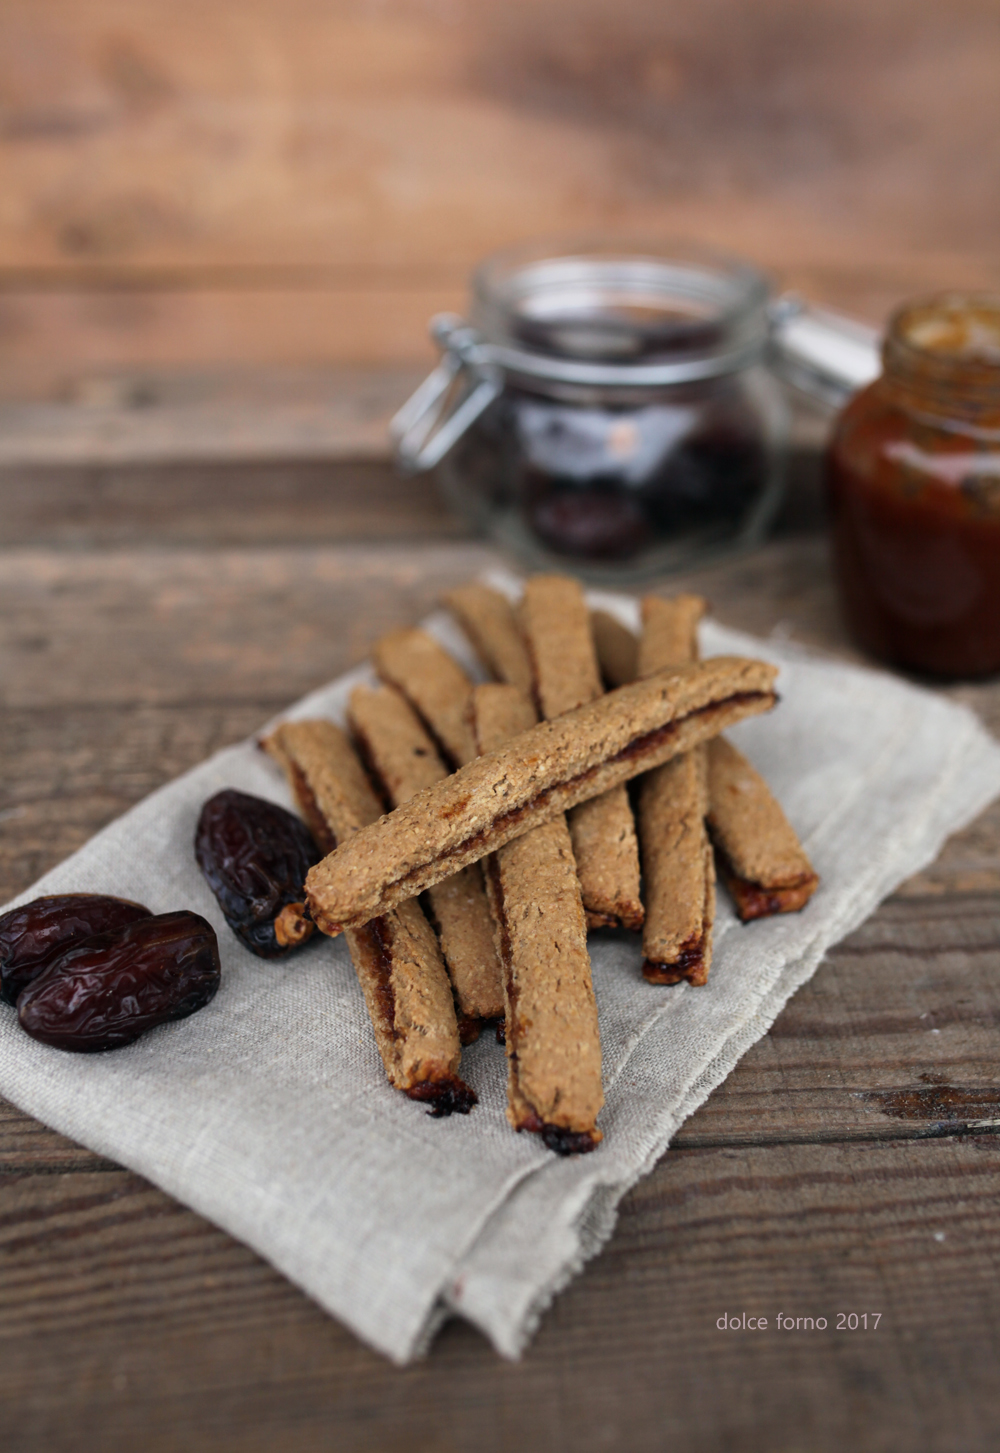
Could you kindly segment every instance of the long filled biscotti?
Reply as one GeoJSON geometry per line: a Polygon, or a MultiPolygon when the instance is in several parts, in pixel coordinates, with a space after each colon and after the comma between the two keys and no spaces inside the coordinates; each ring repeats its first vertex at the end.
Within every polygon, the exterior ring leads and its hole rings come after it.
{"type": "MultiPolygon", "coordinates": [[[[437,928],[443,954],[454,988],[460,1016],[459,1029],[464,1044],[478,1033],[478,1020],[502,1017],[504,1010],[500,967],[494,945],[491,918],[479,864],[473,864],[428,889],[430,913],[437,928]]],[[[349,723],[365,759],[393,807],[410,799],[415,793],[449,775],[435,745],[410,706],[395,688],[358,686],[350,696],[349,723]]]]}
{"type": "Polygon", "coordinates": [[[376,642],[372,654],[377,671],[384,680],[398,688],[414,708],[453,766],[460,766],[475,757],[475,746],[468,715],[472,683],[460,666],[430,634],[420,629],[401,629],[386,634],[376,642]]]}
{"type": "MultiPolygon", "coordinates": [[[[602,696],[603,689],[584,592],[576,579],[557,575],[539,575],[528,580],[520,607],[520,617],[532,665],[536,699],[546,719],[560,716],[602,696]]],[[[567,817],[589,927],[642,927],[644,912],[640,894],[638,844],[626,787],[622,785],[573,809],[567,817]]]]}
{"type": "Polygon", "coordinates": [[[346,925],[363,923],[491,852],[525,831],[688,750],[744,718],[769,710],[775,703],[773,665],[741,658],[721,657],[697,665],[664,672],[623,687],[565,715],[537,725],[503,747],[473,761],[347,839],[308,874],[306,886],[309,910],[322,931],[336,935],[346,925]]]}
{"type": "MultiPolygon", "coordinates": [[[[436,937],[415,899],[351,928],[345,934],[389,1082],[412,1098],[430,1103],[433,1114],[466,1113],[476,1101],[475,1093],[457,1076],[461,1050],[453,996],[436,937]]],[[[302,814],[321,847],[329,850],[346,842],[380,817],[381,807],[345,734],[329,720],[283,723],[261,744],[284,768],[302,814]]]]}
{"type": "MultiPolygon", "coordinates": [[[[715,869],[705,822],[708,805],[706,747],[702,745],[650,772],[639,784],[637,817],[644,875],[646,918],[643,933],[643,975],[649,983],[675,984],[685,980],[697,986],[706,983],[710,966],[715,905],[715,869]]],[[[697,660],[697,626],[706,606],[699,597],[681,596],[671,600],[647,596],[642,603],[643,633],[639,644],[637,664],[642,675],[697,660]]]]}
{"type": "Polygon", "coordinates": [[[533,689],[531,664],[526,645],[510,601],[502,593],[480,583],[473,582],[453,590],[446,595],[445,602],[458,619],[483,662],[496,679],[514,685],[530,699],[533,689]]]}
{"type": "Polygon", "coordinates": [[[721,874],[734,900],[740,919],[746,920],[800,910],[809,901],[818,884],[818,878],[791,825],[763,778],[737,749],[721,737],[708,745],[708,826],[717,850],[721,874]]]}
{"type": "MultiPolygon", "coordinates": [[[[486,876],[503,968],[505,1003],[505,1036],[508,1067],[508,1118],[515,1129],[539,1133],[550,1149],[562,1154],[592,1150],[602,1137],[595,1120],[603,1102],[600,1037],[586,937],[586,922],[570,836],[564,817],[560,815],[501,847],[486,860],[486,876]]],[[[473,697],[473,717],[478,745],[491,752],[532,725],[535,715],[532,705],[516,687],[496,684],[477,687],[473,697]]]]}

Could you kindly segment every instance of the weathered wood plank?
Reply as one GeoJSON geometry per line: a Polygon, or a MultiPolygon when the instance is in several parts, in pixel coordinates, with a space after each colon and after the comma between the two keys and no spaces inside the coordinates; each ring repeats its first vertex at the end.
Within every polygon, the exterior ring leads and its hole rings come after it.
{"type": "Polygon", "coordinates": [[[0,902],[4,901],[88,841],[96,831],[152,791],[222,748],[251,734],[285,699],[247,704],[182,703],[167,711],[153,707],[102,707],[0,712],[0,758],[5,764],[4,783],[0,793],[0,902]]]}
{"type": "MultiPolygon", "coordinates": [[[[91,1171],[117,1168],[109,1161],[49,1129],[4,1100],[0,1098],[0,1174],[40,1174],[71,1170],[91,1171]]],[[[5,1005],[0,1005],[0,1013],[9,1015],[13,1012],[5,1005]]]]}
{"type": "Polygon", "coordinates": [[[435,543],[467,534],[462,521],[445,507],[430,477],[402,478],[385,459],[265,460],[235,464],[196,461],[73,468],[25,466],[0,471],[0,504],[4,545],[81,549],[162,546],[272,546],[366,541],[435,543]]]}
{"type": "Polygon", "coordinates": [[[332,1429],[344,1451],[398,1448],[640,1450],[746,1449],[920,1448],[928,1453],[987,1453],[1000,1425],[992,1289],[999,1268],[991,1228],[1000,1179],[993,1143],[956,1140],[890,1145],[800,1146],[671,1152],[625,1201],[617,1233],[606,1250],[557,1301],[521,1366],[503,1365],[468,1327],[450,1325],[429,1362],[398,1372],[367,1351],[249,1252],[125,1172],[0,1180],[0,1253],[5,1289],[0,1325],[5,1387],[0,1430],[10,1450],[78,1448],[80,1427],[101,1428],[101,1448],[253,1450],[327,1448],[332,1429]],[[734,1333],[716,1328],[721,1315],[767,1316],[767,1329],[734,1333]],[[840,1313],[882,1313],[877,1329],[836,1331],[840,1313]],[[826,1330],[778,1330],[776,1314],[827,1319],[826,1330]]]}
{"type": "Polygon", "coordinates": [[[130,365],[414,360],[426,356],[425,319],[459,303],[470,267],[489,250],[527,236],[602,229],[694,236],[755,258],[789,285],[877,320],[908,291],[996,284],[997,195],[968,161],[994,155],[998,41],[994,5],[924,0],[917,24],[904,3],[873,7],[860,0],[777,0],[762,10],[723,0],[699,8],[650,0],[584,0],[568,27],[560,0],[392,1],[373,10],[359,0],[219,1],[208,14],[193,0],[9,0],[0,14],[0,154],[6,202],[0,224],[0,395],[55,394],[80,375],[130,365]]]}
{"type": "MultiPolygon", "coordinates": [[[[36,468],[34,483],[59,479],[53,465],[85,484],[94,465],[167,464],[275,462],[387,460],[389,419],[425,375],[430,349],[422,367],[365,369],[247,367],[211,373],[188,366],[181,373],[148,369],[87,377],[66,384],[67,397],[57,400],[0,403],[0,463],[5,497],[17,493],[17,479],[10,481],[10,470],[36,468]]],[[[8,543],[20,540],[16,533],[4,536],[8,543]]]]}
{"type": "MultiPolygon", "coordinates": [[[[543,235],[566,230],[566,222],[539,226],[478,236],[447,281],[397,279],[392,273],[377,282],[359,274],[337,287],[303,285],[213,289],[197,287],[88,286],[75,290],[67,284],[43,291],[4,285],[0,266],[0,400],[45,400],[56,407],[50,451],[66,454],[75,440],[92,453],[108,449],[108,437],[95,437],[99,418],[87,430],[57,407],[69,397],[99,398],[109,385],[122,389],[135,374],[204,373],[229,367],[320,371],[336,365],[416,371],[433,361],[427,326],[434,314],[468,310],[468,276],[482,256],[530,231],[543,235]]],[[[770,273],[778,289],[795,291],[815,302],[879,325],[904,298],[950,287],[996,289],[1000,274],[993,257],[942,255],[900,260],[884,271],[848,258],[838,268],[789,260],[769,234],[768,221],[763,242],[750,224],[739,246],[770,273]]],[[[279,410],[230,428],[231,443],[242,452],[286,452],[279,410]]],[[[155,418],[115,424],[115,448],[128,458],[140,447],[165,447],[155,418]]],[[[340,440],[335,421],[306,417],[297,427],[310,452],[340,440]]],[[[689,234],[726,245],[723,225],[694,211],[686,224],[689,234]]],[[[212,427],[204,412],[177,421],[191,429],[194,441],[212,427]]],[[[24,439],[24,425],[14,413],[15,434],[0,454],[0,461],[24,439]]],[[[663,218],[659,231],[672,236],[677,231],[663,218]]]]}
{"type": "Polygon", "coordinates": [[[243,702],[289,702],[363,658],[371,640],[390,627],[420,619],[449,586],[475,573],[497,558],[478,544],[426,545],[418,554],[403,545],[232,551],[5,552],[0,573],[0,702],[18,708],[243,702]]]}
{"type": "Polygon", "coordinates": [[[859,231],[901,240],[911,254],[951,240],[956,251],[989,250],[998,214],[988,188],[965,188],[959,163],[992,143],[998,39],[993,6],[966,7],[959,25],[947,0],[931,0],[900,44],[904,10],[848,0],[781,1],[759,16],[728,0],[701,11],[637,0],[625,6],[586,0],[569,28],[557,0],[441,7],[429,0],[367,8],[354,0],[218,3],[208,16],[194,0],[92,0],[85,8],[58,0],[8,0],[2,16],[3,155],[9,200],[3,238],[3,260],[12,268],[287,266],[442,266],[474,256],[499,236],[614,220],[685,226],[693,203],[733,235],[741,219],[805,257],[811,240],[831,261],[859,231]],[[770,229],[759,220],[762,200],[775,214],[770,229]],[[841,205],[849,181],[852,207],[841,205]]]}

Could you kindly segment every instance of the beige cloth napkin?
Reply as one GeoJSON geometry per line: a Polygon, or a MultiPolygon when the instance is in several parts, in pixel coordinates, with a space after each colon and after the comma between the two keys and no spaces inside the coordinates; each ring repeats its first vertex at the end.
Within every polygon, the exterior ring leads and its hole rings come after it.
{"type": "MultiPolygon", "coordinates": [[[[504,1052],[488,1035],[464,1052],[463,1071],[481,1101],[469,1116],[437,1120],[387,1086],[344,942],[317,939],[286,964],[252,958],[231,935],[193,860],[192,837],[201,802],[225,785],[287,803],[285,784],[251,741],[226,750],[136,806],[18,898],[71,890],[111,892],[143,901],[156,912],[192,907],[217,925],[223,960],[223,987],[207,1009],[110,1054],[78,1057],[38,1045],[21,1032],[11,1011],[0,1005],[0,1093],[47,1124],[143,1175],[253,1248],[370,1344],[401,1363],[420,1353],[449,1311],[467,1317],[508,1357],[521,1352],[549,1301],[611,1234],[621,1195],[661,1157],[675,1131],[766,1030],[791,994],[812,975],[828,947],[860,923],[900,881],[933,859],[945,839],[1000,793],[1000,749],[970,712],[891,677],[811,659],[796,649],[705,624],[702,650],[765,656],[780,665],[781,704],[771,716],[746,722],[731,735],[771,781],[823,878],[804,913],[741,926],[720,893],[715,958],[708,987],[655,988],[642,982],[637,938],[595,935],[591,949],[604,1046],[604,1142],[594,1154],[561,1160],[506,1125],[504,1052]]],[[[360,670],[299,702],[290,714],[340,716],[360,670]]],[[[460,657],[468,647],[443,616],[432,627],[460,657]]],[[[611,606],[634,624],[634,603],[617,596],[611,606]]]]}

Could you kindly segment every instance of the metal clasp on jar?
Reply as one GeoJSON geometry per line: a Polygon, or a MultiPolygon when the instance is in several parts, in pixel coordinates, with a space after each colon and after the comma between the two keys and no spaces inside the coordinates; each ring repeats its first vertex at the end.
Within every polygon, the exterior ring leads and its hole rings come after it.
{"type": "Polygon", "coordinates": [[[442,360],[392,419],[389,430],[398,463],[406,472],[419,473],[434,468],[476,420],[503,391],[503,373],[489,358],[481,336],[461,318],[453,314],[440,314],[433,318],[430,327],[431,336],[442,350],[442,360]]]}

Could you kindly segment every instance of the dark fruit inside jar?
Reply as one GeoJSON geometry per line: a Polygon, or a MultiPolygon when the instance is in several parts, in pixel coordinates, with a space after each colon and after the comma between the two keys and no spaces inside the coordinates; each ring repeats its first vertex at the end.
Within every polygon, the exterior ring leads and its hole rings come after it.
{"type": "Polygon", "coordinates": [[[305,876],[321,856],[305,823],[281,806],[235,789],[226,789],[213,796],[202,809],[195,836],[195,857],[232,930],[251,951],[264,958],[281,956],[309,938],[314,926],[305,915],[305,876]]]}
{"type": "Polygon", "coordinates": [[[647,541],[649,530],[648,521],[640,501],[610,488],[592,487],[583,489],[561,486],[559,481],[531,478],[526,485],[528,519],[539,537],[552,551],[566,556],[604,560],[628,559],[637,553],[647,541]]]}
{"type": "MultiPolygon", "coordinates": [[[[760,419],[735,385],[717,384],[686,401],[648,404],[631,408],[572,405],[513,392],[479,428],[483,448],[491,447],[499,483],[488,491],[498,503],[505,498],[518,502],[530,527],[543,546],[557,555],[598,562],[628,561],[657,546],[697,539],[702,542],[735,538],[753,517],[768,488],[770,461],[760,419]]],[[[471,444],[460,457],[460,466],[469,474],[483,452],[471,444]]],[[[484,493],[484,482],[476,475],[475,488],[484,493]]]]}
{"type": "Polygon", "coordinates": [[[67,949],[97,934],[115,931],[129,924],[151,916],[150,910],[142,905],[112,896],[92,894],[61,894],[41,897],[11,910],[0,918],[0,999],[14,1006],[21,992],[67,949]]]}
{"type": "Polygon", "coordinates": [[[52,1047],[77,1052],[95,1052],[125,1046],[153,1027],[191,1015],[212,1000],[220,984],[220,967],[216,935],[208,921],[188,910],[142,919],[116,932],[97,935],[64,952],[18,996],[18,1016],[22,1027],[34,1038],[52,1047]]]}

